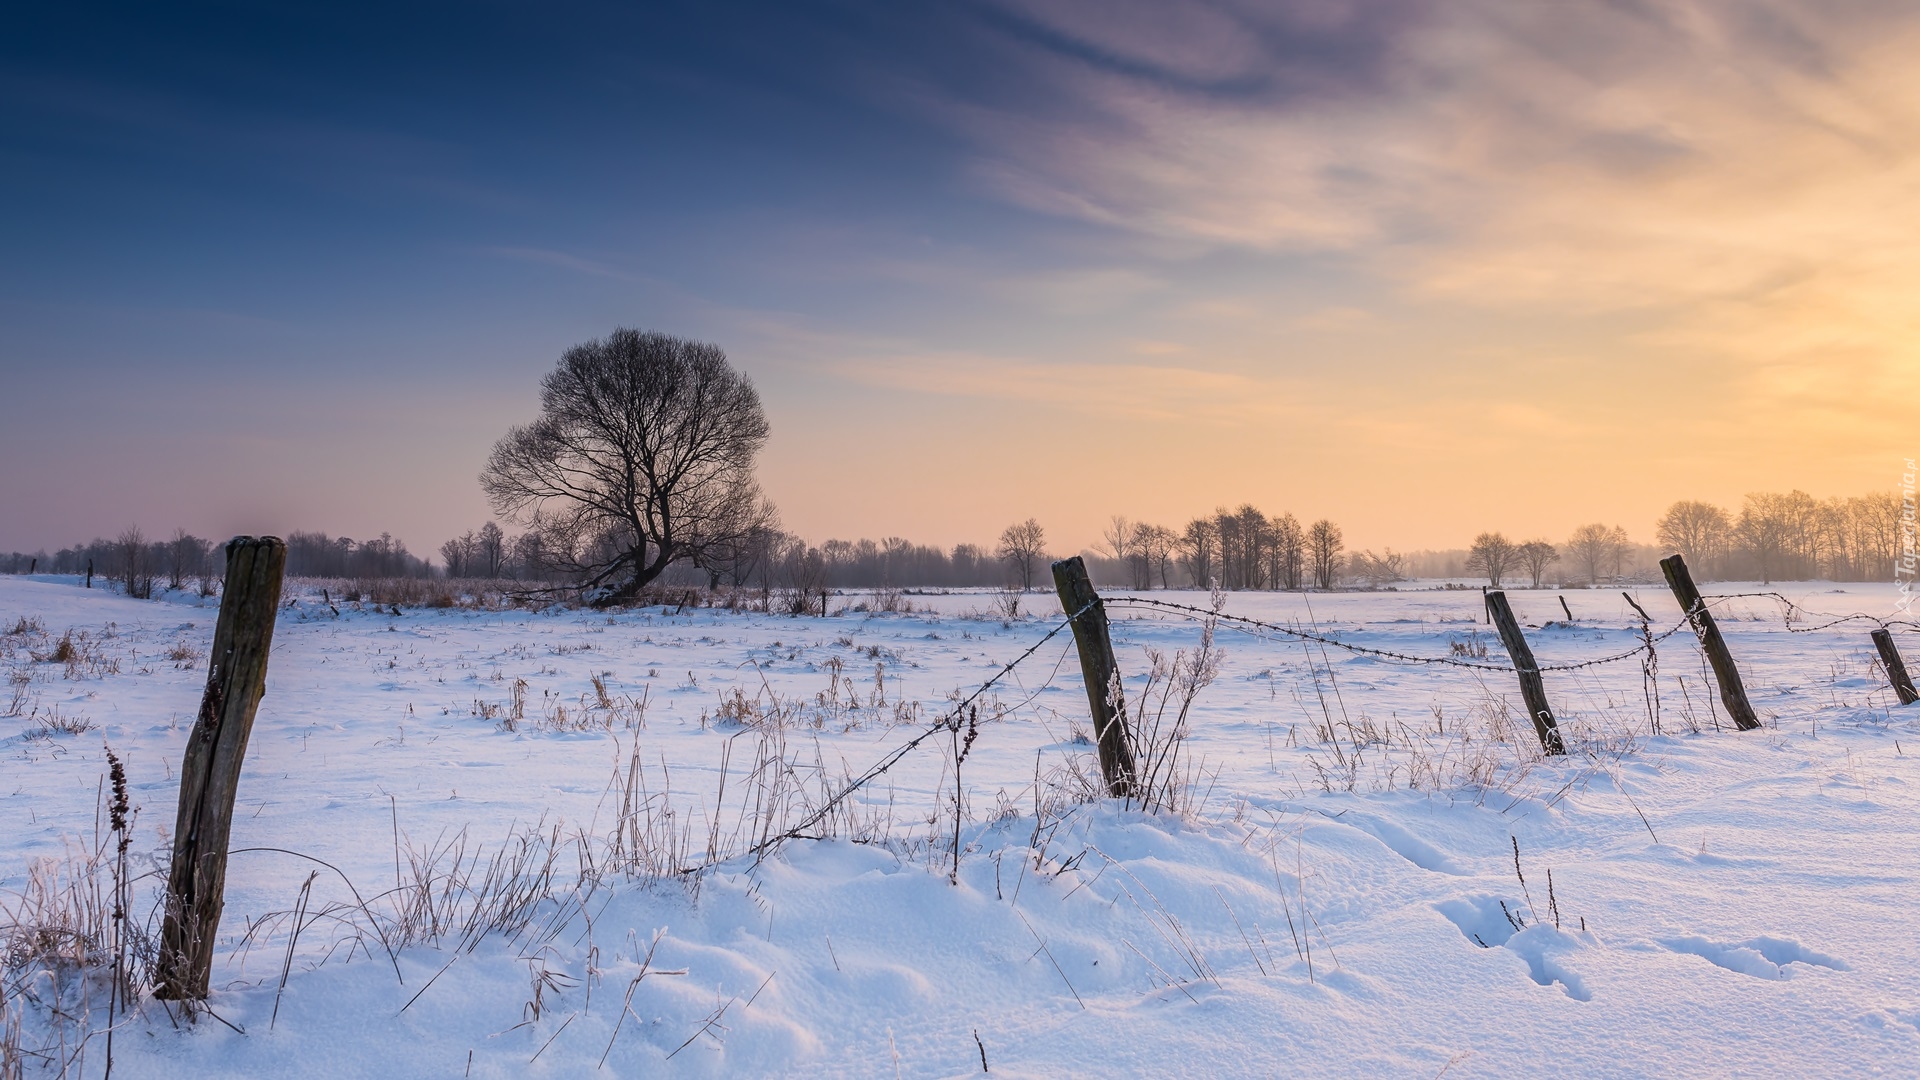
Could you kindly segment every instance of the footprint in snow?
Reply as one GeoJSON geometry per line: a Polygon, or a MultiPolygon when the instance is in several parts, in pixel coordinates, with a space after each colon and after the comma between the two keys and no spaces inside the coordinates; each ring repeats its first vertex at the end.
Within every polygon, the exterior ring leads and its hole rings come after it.
{"type": "Polygon", "coordinates": [[[1423,840],[1403,827],[1391,822],[1352,814],[1342,815],[1340,822],[1365,832],[1393,852],[1419,868],[1434,872],[1463,877],[1467,871],[1458,866],[1446,853],[1423,840]]]}
{"type": "Polygon", "coordinates": [[[1445,901],[1434,906],[1457,927],[1467,939],[1482,948],[1503,947],[1525,960],[1531,980],[1542,986],[1559,985],[1570,998],[1584,1002],[1593,999],[1582,978],[1562,963],[1562,955],[1582,947],[1581,939],[1546,923],[1529,923],[1522,905],[1486,895],[1472,897],[1445,901]]]}
{"type": "Polygon", "coordinates": [[[1778,980],[1792,977],[1793,971],[1789,965],[1799,963],[1841,971],[1850,970],[1849,966],[1838,959],[1809,949],[1791,940],[1764,936],[1737,943],[1714,942],[1698,935],[1680,938],[1662,939],[1660,944],[1673,952],[1698,956],[1721,968],[1761,979],[1778,980]]]}

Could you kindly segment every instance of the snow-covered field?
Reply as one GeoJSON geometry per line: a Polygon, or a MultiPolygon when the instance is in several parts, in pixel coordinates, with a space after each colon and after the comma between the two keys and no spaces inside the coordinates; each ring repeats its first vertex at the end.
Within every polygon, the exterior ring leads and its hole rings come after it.
{"type": "MultiPolygon", "coordinates": [[[[1719,614],[1765,728],[1737,734],[1715,710],[1689,633],[1659,643],[1657,734],[1639,658],[1546,678],[1574,754],[1543,762],[1508,673],[1398,662],[1219,627],[1218,675],[1193,701],[1188,803],[1175,813],[1075,802],[1074,770],[1090,770],[1085,698],[1069,635],[1056,635],[981,700],[979,732],[962,765],[961,859],[953,871],[954,739],[933,737],[849,801],[853,808],[761,861],[737,855],[704,875],[647,875],[638,864],[726,856],[913,736],[1056,625],[1059,605],[1035,593],[1018,619],[1000,618],[992,594],[908,595],[913,613],[856,613],[862,595],[837,596],[828,618],[716,611],[333,610],[309,595],[283,613],[238,802],[229,879],[212,1019],[176,1028],[153,1002],[116,1033],[114,1076],[974,1075],[993,1075],[1728,1076],[1920,1075],[1920,707],[1895,707],[1862,622],[1791,634],[1770,599],[1728,600],[1719,614]],[[473,939],[444,926],[386,954],[415,881],[477,883],[501,847],[562,853],[525,925],[473,939]],[[302,932],[289,955],[290,912],[314,870],[302,932]],[[625,868],[608,845],[627,805],[625,868]]],[[[188,597],[145,603],[51,579],[0,578],[0,645],[14,715],[0,722],[0,901],[18,912],[31,864],[94,845],[106,745],[126,761],[138,814],[134,854],[164,866],[182,748],[198,703],[216,610],[188,597]],[[71,630],[76,662],[35,661],[71,630]]],[[[1475,589],[1315,595],[1233,594],[1224,609],[1407,655],[1504,658],[1475,589]]],[[[1618,654],[1640,642],[1639,621],[1618,591],[1549,592],[1509,593],[1544,665],[1618,654]]],[[[1194,619],[1115,605],[1114,641],[1137,708],[1152,651],[1193,653],[1202,633],[1194,619]]],[[[1776,587],[1815,612],[1892,614],[1893,588],[1802,583],[1776,587]]],[[[1680,614],[1664,590],[1636,591],[1660,632],[1680,614]]],[[[29,1006],[22,1041],[36,1047],[61,1027],[29,1006]]],[[[85,1048],[87,1076],[106,1065],[99,1035],[85,1048]]],[[[1200,607],[1204,594],[1152,594],[1200,607]]]]}

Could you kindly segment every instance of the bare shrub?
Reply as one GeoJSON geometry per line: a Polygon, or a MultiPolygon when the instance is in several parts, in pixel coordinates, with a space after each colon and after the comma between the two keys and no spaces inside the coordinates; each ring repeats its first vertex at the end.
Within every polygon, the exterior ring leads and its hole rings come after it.
{"type": "Polygon", "coordinates": [[[74,662],[79,654],[73,639],[73,632],[69,629],[54,645],[52,649],[45,653],[33,653],[34,660],[48,663],[69,664],[74,662]]]}
{"type": "Polygon", "coordinates": [[[31,696],[32,670],[24,668],[9,671],[7,680],[8,684],[8,705],[4,715],[11,717],[22,716],[27,710],[31,696]]]}
{"type": "MultiPolygon", "coordinates": [[[[1149,663],[1148,680],[1137,701],[1131,734],[1136,774],[1133,794],[1128,798],[1149,812],[1187,810],[1194,765],[1183,759],[1193,703],[1198,694],[1218,677],[1221,655],[1215,644],[1216,619],[1210,616],[1202,624],[1200,641],[1192,652],[1178,651],[1169,659],[1162,651],[1149,647],[1144,650],[1149,663]]],[[[1224,601],[1224,595],[1215,595],[1215,613],[1224,601]]],[[[1117,683],[1112,692],[1117,707],[1119,690],[1117,683]]]]}
{"type": "Polygon", "coordinates": [[[1009,625],[1020,617],[1022,593],[1011,590],[1000,590],[994,596],[994,611],[1003,621],[1009,625]]]}
{"type": "Polygon", "coordinates": [[[88,718],[77,714],[61,713],[57,706],[52,706],[43,711],[35,711],[28,717],[37,725],[22,733],[23,738],[31,740],[48,740],[61,735],[77,735],[93,730],[98,726],[88,718]]]}

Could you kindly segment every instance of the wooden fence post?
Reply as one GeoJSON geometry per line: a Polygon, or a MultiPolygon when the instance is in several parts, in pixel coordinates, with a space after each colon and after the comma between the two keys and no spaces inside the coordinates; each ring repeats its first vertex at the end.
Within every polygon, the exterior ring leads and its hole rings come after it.
{"type": "Polygon", "coordinates": [[[1871,636],[1893,687],[1902,706],[1920,701],[1920,694],[1916,690],[1889,630],[1883,627],[1872,631],[1871,636]]]}
{"type": "Polygon", "coordinates": [[[1080,556],[1075,556],[1050,565],[1064,613],[1070,616],[1087,608],[1072,624],[1095,730],[1102,777],[1110,796],[1123,797],[1134,794],[1135,765],[1129,740],[1117,666],[1110,638],[1108,620],[1080,556]]]}
{"type": "Polygon", "coordinates": [[[184,755],[170,875],[168,881],[160,946],[155,969],[155,997],[176,1000],[201,1000],[207,996],[213,948],[221,914],[232,812],[246,745],[262,694],[286,558],[286,547],[279,538],[241,536],[228,543],[226,575],[202,703],[184,755]]]}
{"type": "Polygon", "coordinates": [[[1693,628],[1714,672],[1723,705],[1739,730],[1754,730],[1762,725],[1748,698],[1738,670],[1710,611],[1704,603],[1681,554],[1676,553],[1660,561],[1666,580],[1693,628]]]}
{"type": "Polygon", "coordinates": [[[1489,618],[1496,626],[1506,650],[1516,669],[1523,699],[1545,752],[1551,755],[1565,754],[1565,748],[1545,694],[1543,681],[1536,661],[1506,598],[1504,591],[1496,590],[1485,593],[1489,618]]]}

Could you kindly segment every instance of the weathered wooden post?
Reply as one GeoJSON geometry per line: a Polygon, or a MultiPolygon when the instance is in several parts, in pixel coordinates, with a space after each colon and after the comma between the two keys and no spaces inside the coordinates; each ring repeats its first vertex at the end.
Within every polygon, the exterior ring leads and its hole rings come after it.
{"type": "Polygon", "coordinates": [[[286,558],[286,547],[278,537],[239,537],[228,543],[226,575],[202,703],[184,755],[178,812],[155,978],[155,997],[176,1000],[199,1000],[207,997],[214,942],[221,913],[232,811],[248,738],[262,694],[286,558]]]}
{"type": "Polygon", "coordinates": [[[1117,666],[1110,638],[1108,620],[1081,557],[1075,556],[1050,565],[1064,613],[1074,617],[1072,625],[1096,733],[1096,742],[1103,779],[1109,795],[1123,797],[1134,794],[1135,765],[1129,740],[1117,666]]]}
{"type": "Polygon", "coordinates": [[[1872,631],[1871,636],[1893,687],[1902,706],[1920,701],[1920,694],[1916,690],[1889,630],[1883,627],[1872,631]]]}
{"type": "Polygon", "coordinates": [[[1537,663],[1502,590],[1496,590],[1485,593],[1488,612],[1516,669],[1523,699],[1545,752],[1552,755],[1565,754],[1565,748],[1545,694],[1544,685],[1537,663]]]}
{"type": "Polygon", "coordinates": [[[1694,630],[1715,674],[1723,705],[1739,730],[1756,730],[1761,724],[1748,698],[1737,668],[1713,617],[1692,580],[1682,555],[1677,553],[1659,561],[1666,580],[1694,630]]]}

